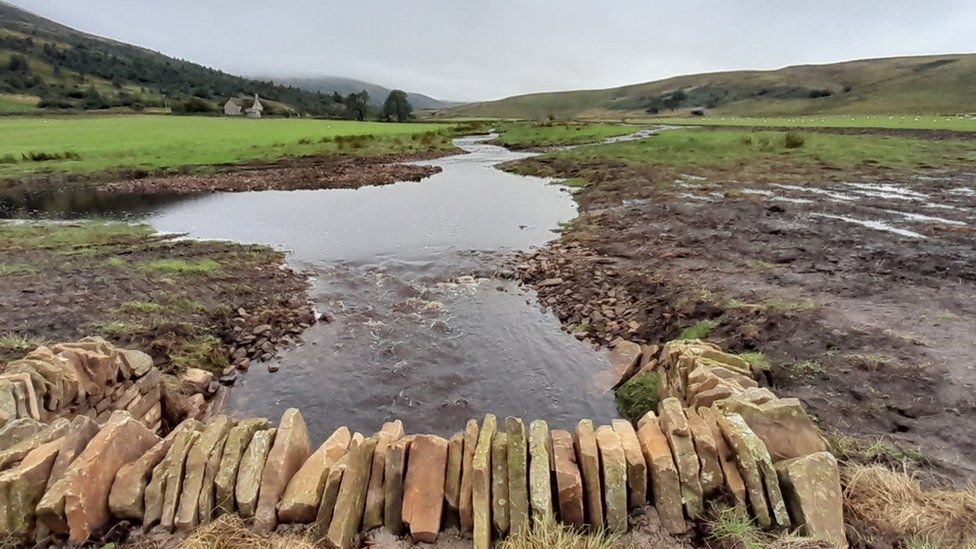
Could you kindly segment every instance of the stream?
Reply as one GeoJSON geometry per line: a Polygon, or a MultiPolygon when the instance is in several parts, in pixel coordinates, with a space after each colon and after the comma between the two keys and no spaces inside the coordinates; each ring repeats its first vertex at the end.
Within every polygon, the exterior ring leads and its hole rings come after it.
{"type": "Polygon", "coordinates": [[[485,413],[547,419],[553,427],[571,428],[582,417],[604,422],[616,416],[608,373],[607,355],[562,332],[557,317],[539,308],[533,292],[500,275],[507,253],[539,246],[556,237],[555,229],[576,216],[576,205],[567,189],[546,179],[515,175],[494,168],[496,164],[533,155],[488,144],[491,135],[459,138],[454,143],[468,153],[419,163],[441,166],[442,172],[422,181],[354,189],[214,193],[189,197],[121,197],[104,194],[39,196],[7,205],[6,210],[37,217],[111,217],[150,223],[156,230],[186,234],[190,237],[272,245],[287,252],[289,266],[311,274],[311,298],[318,312],[328,312],[334,320],[317,324],[302,334],[302,342],[282,350],[269,364],[253,364],[231,390],[227,412],[276,418],[287,408],[300,406],[314,440],[322,440],[340,424],[362,432],[376,431],[384,421],[400,417],[408,431],[447,435],[485,413]]]}

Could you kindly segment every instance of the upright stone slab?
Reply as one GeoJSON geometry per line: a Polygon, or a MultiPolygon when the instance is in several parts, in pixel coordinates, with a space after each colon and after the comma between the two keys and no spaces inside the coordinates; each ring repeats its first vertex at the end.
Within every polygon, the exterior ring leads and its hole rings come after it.
{"type": "Polygon", "coordinates": [[[146,490],[154,468],[162,461],[173,444],[178,434],[187,430],[196,430],[203,427],[194,420],[184,420],[168,435],[135,461],[124,466],[117,473],[110,492],[109,501],[109,507],[113,516],[119,519],[142,520],[145,515],[145,506],[146,490]]]}
{"type": "Polygon", "coordinates": [[[116,412],[73,462],[59,483],[64,483],[64,510],[69,529],[69,540],[75,543],[82,543],[107,524],[110,518],[110,511],[108,505],[109,493],[116,474],[122,466],[137,459],[159,441],[158,437],[126,412],[116,412]]]}
{"type": "MultiPolygon", "coordinates": [[[[187,456],[182,487],[176,512],[174,518],[174,526],[181,531],[187,531],[195,527],[199,522],[199,503],[207,464],[216,449],[232,426],[231,421],[227,416],[218,416],[215,420],[206,426],[199,439],[193,446],[187,456]]],[[[213,488],[208,486],[208,491],[213,488]]]]}
{"type": "Polygon", "coordinates": [[[346,452],[351,438],[349,429],[343,426],[339,428],[309,457],[290,481],[278,506],[278,519],[284,523],[307,523],[315,520],[329,470],[346,452]]]}
{"type": "Polygon", "coordinates": [[[508,460],[507,453],[508,445],[506,433],[502,432],[496,434],[492,444],[491,458],[492,470],[492,485],[491,489],[492,501],[492,523],[496,533],[500,536],[504,536],[509,530],[510,523],[509,508],[508,460]]]}
{"type": "Polygon", "coordinates": [[[700,470],[699,459],[695,449],[684,411],[678,398],[670,397],[661,401],[659,405],[660,425],[669,443],[678,469],[681,486],[682,500],[689,518],[697,518],[703,515],[704,510],[702,489],[700,479],[700,470]]]}
{"type": "Polygon", "coordinates": [[[669,444],[654,412],[649,412],[640,420],[637,434],[645,460],[648,466],[652,483],[653,502],[665,530],[673,534],[679,534],[685,532],[687,528],[682,509],[680,479],[669,444]]]}
{"type": "Polygon", "coordinates": [[[59,418],[46,426],[38,432],[5,449],[0,449],[0,471],[6,468],[10,465],[22,460],[27,454],[42,445],[62,437],[71,423],[65,418],[59,418]]]}
{"type": "Polygon", "coordinates": [[[748,435],[744,432],[748,427],[739,415],[737,421],[733,417],[720,414],[718,420],[723,435],[731,447],[738,465],[738,469],[742,475],[746,488],[751,510],[761,528],[767,528],[773,524],[765,494],[761,472],[755,456],[751,449],[748,435]]]}
{"type": "Polygon", "coordinates": [[[847,547],[843,516],[843,499],[837,460],[828,452],[818,452],[806,456],[780,461],[775,466],[791,518],[800,528],[801,534],[826,540],[836,547],[847,547]]]}
{"type": "Polygon", "coordinates": [[[473,531],[474,545],[475,549],[490,549],[492,536],[491,509],[492,505],[491,496],[492,473],[491,454],[493,438],[497,430],[497,421],[495,415],[487,414],[483,420],[473,460],[473,482],[472,491],[473,531]]]}
{"type": "Polygon", "coordinates": [[[353,433],[346,453],[328,469],[321,500],[316,517],[314,530],[318,538],[324,538],[327,534],[331,523],[343,477],[353,453],[365,441],[361,433],[353,433]]]}
{"type": "Polygon", "coordinates": [[[262,477],[266,462],[276,436],[276,428],[271,428],[255,432],[242,457],[238,470],[235,488],[235,496],[238,514],[243,518],[252,518],[256,512],[262,477]]]}
{"type": "Polygon", "coordinates": [[[563,523],[576,528],[582,528],[585,522],[583,484],[577,461],[573,438],[569,432],[561,430],[554,430],[550,432],[551,439],[556,483],[559,514],[563,523]]]}
{"type": "Polygon", "coordinates": [[[795,398],[780,398],[761,404],[757,404],[736,398],[721,403],[722,409],[727,413],[737,413],[743,418],[753,432],[760,438],[774,462],[827,450],[820,431],[806,412],[801,402],[795,398]]]}
{"type": "Polygon", "coordinates": [[[459,504],[459,513],[461,532],[469,532],[473,530],[473,510],[472,506],[473,474],[473,458],[478,439],[479,431],[477,421],[469,420],[465,429],[464,449],[462,463],[462,471],[459,504]]]}
{"type": "Polygon", "coordinates": [[[742,417],[737,414],[727,414],[726,418],[731,424],[735,425],[742,441],[755,460],[762,478],[765,493],[771,509],[773,518],[778,525],[787,528],[792,526],[780,488],[777,474],[773,466],[771,458],[763,442],[751,429],[742,417]]]}
{"type": "Polygon", "coordinates": [[[626,459],[618,434],[609,426],[600,426],[596,431],[596,437],[601,460],[604,483],[604,499],[607,525],[607,529],[611,532],[621,534],[625,533],[627,529],[627,498],[626,459]]]}
{"type": "Polygon", "coordinates": [[[544,420],[536,419],[530,424],[529,443],[530,464],[529,473],[529,493],[532,511],[533,524],[554,520],[554,514],[552,500],[552,491],[550,470],[551,460],[549,450],[549,433],[547,424],[544,420]]]}
{"type": "Polygon", "coordinates": [[[384,510],[383,515],[385,529],[395,535],[399,535],[403,532],[402,509],[402,503],[404,491],[403,484],[407,452],[410,441],[405,438],[401,438],[389,446],[387,451],[384,475],[384,510]]]}
{"type": "Polygon", "coordinates": [[[305,422],[298,408],[289,408],[283,415],[280,421],[274,443],[269,453],[262,475],[258,503],[255,514],[254,530],[260,533],[271,533],[277,526],[277,504],[291,479],[310,455],[310,443],[305,422]]]}
{"type": "Polygon", "coordinates": [[[268,420],[264,418],[242,420],[228,432],[217,474],[214,480],[215,498],[216,511],[218,515],[234,513],[237,508],[235,493],[238,472],[243,456],[255,433],[268,428],[269,424],[268,420]]]}
{"type": "Polygon", "coordinates": [[[444,500],[444,494],[437,488],[444,486],[445,473],[447,466],[448,442],[440,437],[429,435],[419,435],[412,442],[410,446],[404,489],[402,516],[404,522],[408,527],[412,538],[415,542],[435,543],[439,531],[444,500]]]}
{"type": "Polygon", "coordinates": [[[446,475],[444,489],[445,496],[444,521],[446,527],[459,527],[459,506],[461,487],[461,479],[463,458],[464,438],[464,433],[456,433],[451,438],[449,443],[446,475]]]}
{"type": "MultiPolygon", "coordinates": [[[[353,545],[361,523],[365,506],[366,490],[368,485],[373,453],[379,438],[375,435],[365,439],[361,445],[351,452],[346,470],[343,475],[340,489],[327,535],[325,541],[329,546],[339,549],[350,549],[353,545]]],[[[438,490],[437,497],[439,501],[444,497],[438,490]]]]}
{"type": "Polygon", "coordinates": [[[636,372],[639,364],[642,353],[641,346],[635,343],[627,341],[620,341],[611,352],[610,360],[613,378],[613,382],[612,389],[617,389],[633,376],[636,372]]]}
{"type": "Polygon", "coordinates": [[[378,434],[378,442],[374,451],[369,483],[366,496],[366,504],[362,527],[363,531],[367,531],[383,525],[385,461],[389,446],[395,441],[405,436],[401,420],[396,420],[384,424],[378,434]]]}
{"type": "Polygon", "coordinates": [[[695,410],[689,408],[685,410],[689,428],[699,460],[700,470],[700,481],[704,497],[709,497],[718,493],[724,485],[724,475],[716,442],[708,425],[705,421],[695,410]]]}
{"type": "MultiPolygon", "coordinates": [[[[178,484],[182,482],[183,468],[187,454],[200,435],[198,429],[187,429],[176,434],[172,444],[165,456],[153,469],[151,477],[145,491],[143,525],[148,529],[162,521],[169,484],[178,484]]],[[[195,420],[191,420],[195,426],[200,423],[195,420]]]]}
{"type": "Polygon", "coordinates": [[[20,464],[0,474],[0,539],[9,542],[19,542],[27,544],[32,538],[36,523],[36,507],[43,495],[46,482],[58,454],[65,441],[64,437],[41,445],[27,454],[20,464]]]}
{"type": "Polygon", "coordinates": [[[726,441],[718,424],[715,410],[710,408],[699,408],[698,413],[707,423],[712,433],[718,452],[726,489],[733,497],[737,507],[746,509],[746,489],[744,481],[736,463],[734,454],[726,441]]]}
{"type": "Polygon", "coordinates": [[[629,421],[615,418],[612,422],[612,428],[617,434],[624,452],[627,465],[628,505],[630,509],[635,509],[647,504],[648,480],[647,468],[635,430],[629,421]]]}
{"type": "Polygon", "coordinates": [[[47,486],[51,486],[62,478],[72,463],[99,431],[98,425],[92,420],[86,416],[75,416],[65,432],[64,441],[51,469],[47,482],[47,486]]]}
{"type": "Polygon", "coordinates": [[[530,512],[528,478],[528,469],[529,461],[526,434],[524,424],[520,418],[508,417],[506,423],[509,494],[509,513],[510,533],[516,534],[530,527],[530,512]]]}
{"type": "Polygon", "coordinates": [[[201,487],[198,504],[198,520],[200,524],[204,524],[208,523],[213,519],[216,499],[215,483],[227,438],[229,432],[229,428],[223,434],[211,453],[205,466],[203,480],[201,487]]]}
{"type": "Polygon", "coordinates": [[[603,499],[601,487],[600,457],[594,427],[592,421],[585,419],[579,422],[576,429],[576,450],[580,462],[583,481],[586,494],[586,509],[588,517],[588,524],[595,529],[603,529],[606,525],[603,510],[603,499]]]}

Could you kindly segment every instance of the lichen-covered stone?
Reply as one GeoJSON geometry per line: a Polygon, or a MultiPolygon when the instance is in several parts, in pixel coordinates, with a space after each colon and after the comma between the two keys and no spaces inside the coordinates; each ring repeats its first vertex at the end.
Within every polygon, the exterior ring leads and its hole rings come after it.
{"type": "Polygon", "coordinates": [[[359,433],[354,433],[350,440],[347,452],[329,467],[313,530],[317,532],[317,537],[324,538],[328,533],[345,470],[353,453],[364,442],[364,437],[359,433]]]}
{"type": "Polygon", "coordinates": [[[777,462],[775,466],[786,503],[791,517],[804,535],[826,540],[836,547],[847,547],[843,516],[843,498],[837,461],[830,453],[825,451],[777,462]]]}
{"type": "Polygon", "coordinates": [[[65,438],[60,438],[41,445],[28,453],[19,465],[0,474],[0,538],[9,542],[18,541],[24,543],[30,540],[36,524],[36,507],[44,492],[46,482],[56,458],[64,443],[65,438]]]}
{"type": "Polygon", "coordinates": [[[254,530],[265,534],[271,532],[278,526],[277,504],[291,479],[309,457],[311,450],[306,424],[298,408],[290,408],[284,412],[278,426],[274,443],[268,455],[262,476],[258,502],[255,513],[254,530]]]}
{"type": "Polygon", "coordinates": [[[474,548],[479,549],[490,549],[492,536],[491,509],[492,505],[491,496],[491,480],[492,471],[491,456],[492,442],[497,430],[497,421],[495,415],[487,414],[484,419],[480,430],[473,460],[472,499],[474,548]]]}
{"type": "Polygon", "coordinates": [[[235,487],[235,495],[237,511],[243,518],[252,518],[256,512],[263,471],[265,467],[267,458],[276,437],[276,428],[272,428],[255,432],[241,459],[238,469],[235,487]]]}
{"type": "Polygon", "coordinates": [[[496,532],[501,536],[508,532],[510,524],[509,506],[508,460],[507,453],[508,445],[506,433],[501,432],[496,434],[492,444],[491,454],[492,476],[491,494],[492,498],[492,523],[496,532]]]}
{"type": "Polygon", "coordinates": [[[0,427],[0,449],[5,449],[10,448],[42,431],[47,426],[43,423],[33,418],[20,418],[11,420],[0,427]]]}
{"type": "Polygon", "coordinates": [[[533,524],[537,524],[555,519],[552,499],[550,446],[548,424],[543,420],[537,419],[531,422],[529,429],[529,453],[530,457],[529,474],[529,493],[532,511],[533,524]]]}
{"type": "Polygon", "coordinates": [[[412,439],[401,438],[389,445],[386,457],[383,488],[384,492],[384,508],[383,515],[385,529],[395,535],[400,535],[403,529],[402,512],[402,504],[404,489],[403,485],[407,451],[412,439]]]}
{"type": "Polygon", "coordinates": [[[682,510],[680,479],[669,444],[654,412],[648,412],[640,421],[637,434],[645,460],[649,469],[652,486],[653,501],[663,526],[669,533],[678,534],[686,531],[687,527],[682,510]]]}
{"type": "Polygon", "coordinates": [[[553,430],[550,434],[551,439],[555,474],[557,499],[560,519],[564,523],[576,528],[581,528],[585,522],[583,486],[582,477],[578,465],[572,436],[569,432],[561,430],[553,430]]]}
{"type": "Polygon", "coordinates": [[[627,531],[627,480],[626,476],[627,466],[625,455],[619,437],[611,426],[600,426],[596,431],[597,444],[600,454],[604,484],[604,499],[607,527],[610,532],[622,534],[627,531]]]}
{"type": "Polygon", "coordinates": [[[661,401],[659,412],[660,425],[668,441],[675,459],[681,484],[682,501],[689,517],[696,518],[702,516],[704,510],[702,489],[700,479],[700,470],[699,459],[695,449],[685,414],[680,402],[677,398],[670,397],[661,401]]]}
{"type": "MultiPolygon", "coordinates": [[[[199,523],[199,508],[200,494],[203,488],[206,467],[211,457],[231,427],[231,420],[226,416],[220,416],[206,426],[199,439],[192,447],[188,454],[184,468],[183,482],[174,519],[174,525],[178,530],[185,531],[192,529],[199,523]]],[[[207,490],[212,490],[212,486],[207,486],[207,490]]]]}
{"type": "Polygon", "coordinates": [[[695,410],[689,408],[685,410],[688,424],[699,460],[700,468],[700,481],[704,497],[708,498],[720,491],[724,483],[724,475],[716,442],[708,425],[695,410]]]}
{"type": "Polygon", "coordinates": [[[529,459],[525,426],[520,418],[508,417],[506,423],[509,491],[509,517],[510,531],[513,535],[530,527],[530,511],[528,480],[528,473],[529,459]]]}
{"type": "Polygon", "coordinates": [[[732,496],[737,506],[743,509],[747,508],[746,499],[746,489],[744,481],[736,463],[734,454],[726,441],[718,424],[715,410],[711,408],[699,408],[698,412],[711,430],[718,454],[724,478],[725,488],[732,496]]]}
{"type": "Polygon", "coordinates": [[[755,436],[749,429],[742,418],[736,414],[726,415],[718,414],[717,419],[723,435],[728,442],[735,456],[736,462],[744,481],[751,510],[758,524],[765,528],[771,526],[772,522],[763,484],[762,474],[753,447],[754,443],[750,439],[755,436]]]}
{"type": "Polygon", "coordinates": [[[255,433],[268,428],[269,422],[264,418],[242,420],[229,431],[223,450],[217,474],[214,480],[216,514],[231,514],[237,509],[235,493],[238,471],[242,458],[255,433]]]}
{"type": "Polygon", "coordinates": [[[451,438],[449,442],[446,477],[444,489],[445,495],[444,520],[446,527],[459,527],[459,508],[464,441],[464,433],[456,433],[451,438]]]}
{"type": "Polygon", "coordinates": [[[478,421],[470,420],[466,423],[464,443],[460,492],[458,504],[461,532],[470,532],[473,528],[473,511],[472,504],[473,482],[473,459],[479,433],[478,421]]]}
{"type": "Polygon", "coordinates": [[[75,416],[65,432],[64,441],[51,469],[47,482],[47,486],[51,486],[62,478],[72,463],[99,431],[98,425],[92,420],[85,416],[75,416]]]}
{"type": "Polygon", "coordinates": [[[391,444],[405,435],[401,420],[394,421],[385,423],[377,434],[378,442],[373,454],[370,477],[366,497],[366,505],[363,520],[362,530],[367,531],[383,525],[384,497],[384,483],[386,455],[391,444]]]}
{"type": "Polygon", "coordinates": [[[42,445],[62,437],[65,433],[70,423],[67,419],[59,418],[32,435],[9,447],[0,451],[0,471],[8,467],[8,466],[21,460],[29,453],[42,445]]]}
{"type": "Polygon", "coordinates": [[[601,485],[600,458],[595,431],[592,421],[585,419],[579,422],[576,429],[576,437],[575,441],[577,453],[581,467],[581,471],[586,495],[586,508],[588,515],[588,523],[592,528],[601,529],[606,526],[603,510],[603,499],[601,485]]]}
{"type": "MultiPolygon", "coordinates": [[[[365,505],[366,491],[368,485],[373,453],[379,438],[375,435],[367,438],[351,452],[346,469],[343,475],[331,522],[325,540],[327,544],[338,549],[350,549],[359,530],[363,515],[365,505]]],[[[438,491],[437,496],[438,501],[443,500],[443,494],[438,491]]]]}
{"type": "Polygon", "coordinates": [[[628,503],[630,509],[635,509],[641,507],[647,503],[648,478],[647,469],[635,431],[631,423],[625,420],[614,419],[611,426],[618,436],[625,455],[627,467],[628,503]]]}
{"type": "Polygon", "coordinates": [[[801,402],[794,398],[777,399],[758,404],[738,398],[734,398],[721,402],[721,408],[727,413],[735,413],[741,416],[756,435],[760,438],[774,462],[827,450],[821,433],[804,409],[801,402]]]}
{"type": "Polygon", "coordinates": [[[350,431],[344,426],[338,428],[305,462],[290,481],[278,505],[278,519],[284,523],[307,523],[313,521],[316,517],[329,469],[346,453],[351,437],[350,431]]]}
{"type": "Polygon", "coordinates": [[[206,524],[212,520],[214,513],[216,496],[215,485],[215,479],[218,472],[224,449],[229,432],[229,428],[223,434],[211,453],[204,468],[204,475],[201,487],[198,503],[198,521],[202,524],[206,524]]]}
{"type": "MultiPolygon", "coordinates": [[[[145,491],[145,500],[143,522],[144,526],[149,528],[162,521],[169,484],[178,484],[182,482],[183,470],[187,453],[199,437],[199,429],[187,429],[176,434],[172,444],[164,457],[153,469],[151,477],[145,491]]],[[[203,426],[194,420],[189,420],[195,425],[203,426]]]]}

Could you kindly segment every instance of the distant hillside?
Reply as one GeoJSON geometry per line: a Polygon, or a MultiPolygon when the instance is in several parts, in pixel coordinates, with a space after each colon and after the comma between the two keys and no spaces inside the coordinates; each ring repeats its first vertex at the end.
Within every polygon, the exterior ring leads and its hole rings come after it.
{"type": "MultiPolygon", "coordinates": [[[[335,76],[322,76],[318,77],[273,78],[274,81],[280,84],[291,86],[314,92],[320,92],[330,94],[337,91],[341,96],[366,90],[370,97],[370,105],[381,106],[392,89],[377,84],[366,82],[351,78],[335,76]]],[[[439,100],[425,95],[413,92],[407,92],[408,101],[416,109],[440,109],[462,104],[457,102],[439,100]]]]}
{"type": "Polygon", "coordinates": [[[976,54],[948,54],[944,55],[861,60],[834,64],[794,66],[772,71],[739,71],[692,75],[610,89],[529,94],[495,101],[469,104],[442,111],[445,116],[461,116],[534,118],[613,117],[687,114],[692,108],[701,107],[716,115],[741,115],[878,114],[955,114],[976,112],[976,54]]]}
{"type": "Polygon", "coordinates": [[[0,1],[0,112],[28,112],[38,107],[77,109],[103,109],[120,107],[138,110],[159,107],[198,112],[219,108],[229,95],[257,93],[265,100],[266,112],[282,114],[293,111],[321,115],[341,115],[346,108],[333,102],[331,96],[231,75],[193,63],[172,58],[150,50],[83,33],[0,1]]]}

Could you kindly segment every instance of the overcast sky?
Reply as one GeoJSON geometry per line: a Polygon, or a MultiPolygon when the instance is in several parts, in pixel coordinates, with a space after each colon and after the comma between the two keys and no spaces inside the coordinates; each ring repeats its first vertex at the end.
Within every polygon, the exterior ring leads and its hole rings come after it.
{"type": "Polygon", "coordinates": [[[341,75],[448,99],[481,100],[537,91],[609,87],[683,74],[720,70],[776,68],[788,65],[901,55],[976,52],[976,0],[687,0],[680,2],[641,0],[366,0],[335,2],[316,0],[13,0],[14,4],[83,31],[139,45],[237,74],[276,76],[341,75]]]}

